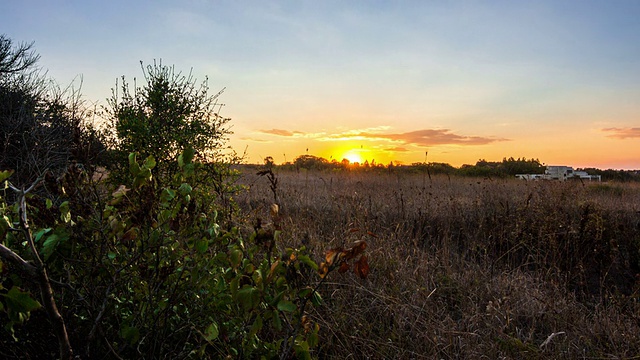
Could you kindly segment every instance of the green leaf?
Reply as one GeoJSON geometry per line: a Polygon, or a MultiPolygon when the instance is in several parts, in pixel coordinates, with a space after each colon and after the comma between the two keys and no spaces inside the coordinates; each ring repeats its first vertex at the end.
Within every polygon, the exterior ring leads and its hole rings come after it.
{"type": "Polygon", "coordinates": [[[11,170],[5,170],[0,172],[0,182],[2,182],[9,178],[13,173],[15,171],[11,170]]]}
{"type": "Polygon", "coordinates": [[[178,162],[180,167],[184,167],[186,164],[190,164],[192,161],[195,154],[194,148],[190,147],[186,149],[185,149],[182,154],[178,157],[178,162]]]}
{"type": "Polygon", "coordinates": [[[166,205],[166,204],[174,198],[175,198],[175,191],[169,188],[164,188],[161,194],[160,199],[162,203],[166,205]]]}
{"type": "Polygon", "coordinates": [[[53,207],[53,202],[51,201],[52,200],[47,198],[45,202],[46,204],[46,210],[51,209],[52,205],[53,207]]]}
{"type": "Polygon", "coordinates": [[[53,229],[51,228],[45,228],[40,230],[35,233],[34,238],[35,242],[39,242],[43,235],[47,234],[53,229]]]}
{"type": "Polygon", "coordinates": [[[311,301],[314,306],[319,306],[321,305],[323,301],[321,296],[319,292],[318,291],[314,291],[311,298],[311,301]]]}
{"type": "Polygon", "coordinates": [[[192,188],[189,184],[185,183],[184,183],[182,184],[181,184],[178,190],[179,190],[180,194],[184,196],[189,194],[192,192],[192,188]]]}
{"type": "Polygon", "coordinates": [[[319,342],[319,337],[317,332],[312,332],[308,335],[307,339],[308,343],[311,348],[318,346],[319,342]]]}
{"type": "Polygon", "coordinates": [[[121,338],[122,338],[127,341],[132,345],[136,344],[139,340],[140,338],[140,334],[139,330],[135,327],[127,326],[129,325],[124,325],[121,330],[121,338]]]}
{"type": "Polygon", "coordinates": [[[262,319],[260,315],[258,315],[251,326],[249,336],[252,337],[254,336],[262,329],[263,325],[262,319]]]}
{"type": "Polygon", "coordinates": [[[60,219],[65,223],[69,223],[67,222],[71,221],[71,216],[70,212],[69,203],[70,202],[66,201],[59,205],[60,215],[60,219]]]}
{"type": "Polygon", "coordinates": [[[133,185],[135,187],[139,187],[141,186],[145,183],[151,180],[152,176],[151,170],[147,168],[142,168],[135,176],[134,182],[133,185]]]}
{"type": "Polygon", "coordinates": [[[194,175],[195,171],[195,165],[192,163],[188,163],[190,164],[186,164],[183,169],[183,174],[185,177],[189,177],[194,175]]]}
{"type": "Polygon", "coordinates": [[[158,215],[158,222],[159,224],[163,224],[170,220],[172,216],[172,214],[170,210],[166,209],[167,210],[162,210],[158,215]]]}
{"type": "Polygon", "coordinates": [[[0,217],[0,242],[3,240],[11,225],[10,221],[8,217],[4,215],[0,217]]]}
{"type": "Polygon", "coordinates": [[[299,291],[298,296],[301,298],[307,298],[312,293],[313,289],[310,287],[305,287],[299,291]]]}
{"type": "Polygon", "coordinates": [[[213,238],[217,237],[219,233],[220,227],[218,224],[213,224],[208,230],[207,228],[207,232],[210,237],[213,238]]]}
{"type": "Polygon", "coordinates": [[[207,341],[211,341],[216,339],[219,335],[219,329],[217,323],[213,322],[206,330],[204,334],[207,341]]]}
{"type": "Polygon", "coordinates": [[[200,239],[202,240],[198,240],[195,245],[195,248],[197,252],[202,253],[206,252],[208,248],[208,240],[204,239],[200,239]]]}
{"type": "Polygon", "coordinates": [[[17,313],[28,313],[37,309],[41,307],[40,303],[31,297],[29,293],[21,291],[18,287],[14,286],[6,293],[2,295],[5,299],[9,311],[17,313]]]}
{"type": "Polygon", "coordinates": [[[237,268],[240,264],[242,260],[243,256],[243,252],[239,249],[235,249],[231,250],[229,254],[229,260],[233,268],[237,268]]]}
{"type": "Polygon", "coordinates": [[[299,254],[298,259],[300,262],[305,264],[311,268],[315,271],[318,271],[319,268],[316,262],[315,262],[307,255],[300,255],[299,254]]]}
{"type": "Polygon", "coordinates": [[[274,328],[279,331],[282,330],[282,322],[278,312],[274,311],[273,314],[272,323],[274,328]]]}
{"type": "Polygon", "coordinates": [[[282,300],[278,302],[277,306],[278,310],[285,312],[294,312],[297,308],[297,307],[293,302],[286,300],[282,300]]]}
{"type": "Polygon", "coordinates": [[[230,281],[229,286],[232,297],[236,298],[239,290],[239,277],[235,277],[230,281]]]}
{"type": "Polygon", "coordinates": [[[40,252],[43,254],[45,261],[52,255],[60,241],[60,239],[58,235],[54,233],[47,237],[47,238],[44,242],[40,252]]]}
{"type": "Polygon", "coordinates": [[[136,160],[136,154],[134,153],[130,153],[128,158],[129,162],[129,170],[131,174],[135,177],[139,174],[140,170],[140,166],[138,164],[136,160]]]}
{"type": "Polygon", "coordinates": [[[54,252],[57,247],[62,243],[68,240],[70,236],[70,231],[63,227],[59,227],[54,230],[54,232],[49,235],[44,242],[40,251],[44,255],[44,259],[47,260],[54,252]]]}
{"type": "Polygon", "coordinates": [[[309,345],[307,341],[301,341],[297,339],[296,340],[294,344],[294,349],[298,358],[298,359],[311,360],[310,351],[309,345]]]}
{"type": "Polygon", "coordinates": [[[239,290],[236,295],[237,300],[243,309],[247,311],[255,308],[258,304],[260,295],[259,291],[255,288],[246,284],[244,287],[239,290]]]}
{"type": "Polygon", "coordinates": [[[154,157],[150,155],[146,158],[143,166],[147,169],[153,169],[156,165],[156,161],[154,157]]]}

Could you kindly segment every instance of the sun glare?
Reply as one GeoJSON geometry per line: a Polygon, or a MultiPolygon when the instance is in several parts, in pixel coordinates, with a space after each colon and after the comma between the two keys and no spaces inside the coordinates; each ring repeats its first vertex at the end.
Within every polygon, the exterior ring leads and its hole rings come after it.
{"type": "Polygon", "coordinates": [[[344,158],[346,158],[351,163],[359,163],[361,164],[363,160],[362,159],[359,153],[352,151],[345,153],[344,158]]]}

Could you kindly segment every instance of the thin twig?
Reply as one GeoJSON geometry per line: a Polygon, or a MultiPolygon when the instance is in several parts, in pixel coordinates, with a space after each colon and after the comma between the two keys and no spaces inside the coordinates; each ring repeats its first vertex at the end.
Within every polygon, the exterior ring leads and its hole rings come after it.
{"type": "Polygon", "coordinates": [[[37,251],[33,237],[28,223],[26,203],[26,194],[36,188],[43,179],[45,175],[41,175],[27,190],[20,190],[11,185],[9,185],[12,190],[18,192],[19,207],[20,227],[31,249],[35,263],[36,273],[43,303],[47,313],[52,323],[54,332],[58,339],[60,355],[61,359],[73,359],[73,353],[64,321],[56,305],[51,284],[48,277],[45,266],[37,251]]]}

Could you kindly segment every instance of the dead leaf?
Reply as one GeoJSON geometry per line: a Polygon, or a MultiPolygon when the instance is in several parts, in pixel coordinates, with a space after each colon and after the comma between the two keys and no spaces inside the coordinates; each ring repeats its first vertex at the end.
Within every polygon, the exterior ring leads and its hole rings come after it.
{"type": "Polygon", "coordinates": [[[355,264],[354,269],[354,271],[360,278],[365,279],[368,275],[370,271],[368,263],[367,258],[364,254],[355,264]]]}

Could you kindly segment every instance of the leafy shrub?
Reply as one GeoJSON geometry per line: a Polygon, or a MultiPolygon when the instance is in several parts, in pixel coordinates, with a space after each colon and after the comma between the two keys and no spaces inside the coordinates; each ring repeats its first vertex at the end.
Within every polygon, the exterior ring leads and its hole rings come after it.
{"type": "Polygon", "coordinates": [[[145,83],[142,87],[131,89],[123,76],[119,89],[117,83],[106,112],[109,119],[107,131],[112,135],[112,153],[113,161],[110,167],[114,179],[121,180],[129,175],[126,166],[126,157],[133,152],[137,152],[144,158],[151,156],[157,160],[154,181],[162,183],[178,172],[175,160],[186,148],[192,148],[195,156],[200,162],[210,164],[237,160],[234,156],[228,157],[226,145],[230,131],[228,125],[230,119],[218,115],[221,105],[217,100],[224,90],[210,96],[207,80],[198,85],[191,74],[184,75],[173,68],[156,62],[145,67],[141,62],[145,83]]]}
{"type": "MultiPolygon", "coordinates": [[[[277,206],[272,210],[272,223],[256,225],[246,238],[238,226],[226,231],[219,226],[215,205],[211,202],[209,188],[191,186],[191,180],[199,176],[192,149],[188,149],[177,158],[179,171],[160,192],[155,192],[152,179],[156,161],[151,156],[140,162],[134,153],[129,156],[130,186],[120,186],[104,198],[96,196],[93,211],[81,212],[77,204],[66,202],[58,206],[44,198],[45,207],[38,207],[38,196],[31,197],[28,211],[34,214],[32,226],[35,241],[52,279],[56,279],[56,300],[71,332],[69,336],[76,352],[90,358],[105,354],[115,357],[170,358],[219,358],[228,356],[243,358],[290,356],[295,353],[299,358],[309,358],[313,348],[318,345],[318,326],[308,317],[308,306],[318,306],[322,300],[317,290],[331,270],[345,271],[366,248],[365,242],[348,249],[336,248],[327,253],[326,261],[318,266],[303,248],[287,248],[280,255],[272,254],[280,231],[277,206]]],[[[16,277],[13,272],[2,274],[2,285],[9,290],[4,292],[0,309],[9,319],[8,330],[24,322],[40,306],[29,293],[30,285],[26,283],[9,287],[16,277]]],[[[5,244],[23,256],[29,255],[21,238],[5,230],[5,244]]],[[[9,228],[19,214],[19,209],[4,204],[2,216],[9,228]]],[[[368,270],[365,256],[352,265],[359,276],[367,276],[368,270]]]]}

